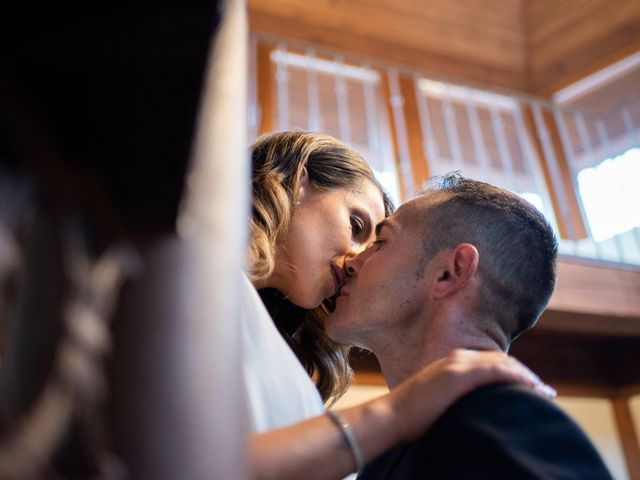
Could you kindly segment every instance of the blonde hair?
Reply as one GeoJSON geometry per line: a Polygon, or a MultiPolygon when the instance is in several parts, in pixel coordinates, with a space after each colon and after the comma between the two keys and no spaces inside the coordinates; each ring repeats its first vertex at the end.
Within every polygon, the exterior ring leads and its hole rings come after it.
{"type": "MultiPolygon", "coordinates": [[[[373,182],[381,191],[387,216],[393,211],[393,205],[376,180],[371,169],[359,153],[329,135],[299,131],[289,131],[265,135],[258,139],[252,148],[252,181],[253,203],[248,254],[249,277],[254,281],[268,277],[274,271],[276,245],[281,244],[286,236],[295,207],[296,193],[299,189],[302,173],[306,167],[310,185],[319,192],[335,188],[354,187],[365,181],[373,182]]],[[[327,305],[323,304],[310,311],[294,305],[279,292],[272,289],[263,289],[259,292],[277,327],[310,375],[314,376],[319,391],[324,400],[337,399],[349,386],[352,374],[348,361],[349,347],[334,342],[325,334],[323,324],[328,312],[327,305]]]]}

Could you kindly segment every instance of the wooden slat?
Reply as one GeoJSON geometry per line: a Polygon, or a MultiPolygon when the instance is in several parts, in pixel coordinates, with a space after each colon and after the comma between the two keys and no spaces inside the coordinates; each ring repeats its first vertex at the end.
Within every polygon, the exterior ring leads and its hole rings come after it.
{"type": "Polygon", "coordinates": [[[270,59],[270,54],[274,47],[263,43],[258,43],[257,52],[257,99],[260,114],[259,123],[258,134],[262,134],[270,132],[275,129],[275,114],[276,110],[275,97],[275,71],[274,66],[270,59]]]}
{"type": "Polygon", "coordinates": [[[411,159],[412,176],[414,185],[413,191],[419,192],[430,176],[428,164],[429,160],[426,158],[423,146],[423,138],[418,109],[418,102],[416,96],[414,82],[412,77],[405,75],[400,75],[400,88],[405,101],[404,106],[404,111],[407,128],[409,133],[408,138],[409,152],[411,159]]]}
{"type": "Polygon", "coordinates": [[[389,120],[389,125],[390,137],[398,182],[401,201],[406,198],[407,187],[404,180],[399,163],[400,159],[397,134],[398,136],[397,128],[394,121],[393,109],[391,103],[391,91],[387,72],[382,69],[378,69],[380,76],[383,95],[383,99],[385,107],[385,111],[389,120]]]}
{"type": "MultiPolygon", "coordinates": [[[[583,220],[576,191],[569,166],[569,161],[562,145],[557,123],[552,113],[547,110],[543,110],[543,116],[553,149],[558,169],[560,173],[561,177],[560,181],[564,190],[564,195],[573,228],[573,237],[567,238],[580,239],[585,238],[588,236],[586,227],[583,220]]],[[[551,159],[546,158],[545,162],[551,162],[551,159]]]]}
{"type": "Polygon", "coordinates": [[[567,200],[570,219],[565,218],[562,214],[563,196],[556,192],[549,163],[554,160],[546,157],[541,138],[538,134],[531,106],[523,106],[523,116],[525,129],[534,149],[542,171],[553,208],[556,214],[556,221],[561,238],[584,238],[586,234],[586,229],[583,222],[573,186],[569,176],[567,159],[561,144],[555,120],[549,112],[543,113],[544,121],[549,132],[553,150],[562,176],[560,182],[564,185],[565,196],[567,200]],[[573,237],[570,233],[573,229],[573,237]]]}
{"type": "Polygon", "coordinates": [[[623,397],[612,400],[614,414],[625,459],[629,478],[634,479],[640,479],[640,445],[638,439],[638,435],[634,427],[633,420],[629,406],[629,398],[623,397]]]}

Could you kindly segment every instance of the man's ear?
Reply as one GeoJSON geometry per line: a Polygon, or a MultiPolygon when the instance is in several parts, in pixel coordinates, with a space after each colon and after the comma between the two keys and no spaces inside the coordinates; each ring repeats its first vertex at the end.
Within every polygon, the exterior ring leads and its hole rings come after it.
{"type": "Polygon", "coordinates": [[[463,243],[458,245],[446,255],[442,262],[438,275],[434,283],[433,293],[436,298],[444,298],[452,295],[463,289],[478,270],[479,260],[479,253],[477,249],[473,244],[463,243]]]}
{"type": "Polygon", "coordinates": [[[296,197],[296,202],[299,204],[304,202],[308,196],[311,191],[311,186],[310,186],[308,173],[306,168],[304,166],[301,174],[299,184],[299,188],[296,197]]]}

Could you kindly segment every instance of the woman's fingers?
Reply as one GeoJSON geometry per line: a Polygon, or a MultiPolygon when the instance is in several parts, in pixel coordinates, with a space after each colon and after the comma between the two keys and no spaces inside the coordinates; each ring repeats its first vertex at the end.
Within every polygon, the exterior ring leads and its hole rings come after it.
{"type": "Polygon", "coordinates": [[[531,387],[537,392],[548,398],[553,398],[558,394],[553,388],[542,381],[540,377],[519,361],[503,352],[491,351],[479,351],[459,349],[452,352],[445,360],[457,365],[462,370],[462,374],[471,384],[469,390],[487,384],[501,382],[513,382],[523,384],[531,387]]]}
{"type": "Polygon", "coordinates": [[[393,389],[391,395],[392,409],[397,415],[396,419],[402,438],[409,440],[420,434],[427,428],[451,405],[461,397],[478,387],[494,383],[518,383],[528,386],[546,397],[553,398],[556,394],[555,390],[546,384],[534,373],[519,361],[503,352],[489,351],[479,351],[459,349],[453,351],[446,357],[429,365],[400,385],[393,389]]]}

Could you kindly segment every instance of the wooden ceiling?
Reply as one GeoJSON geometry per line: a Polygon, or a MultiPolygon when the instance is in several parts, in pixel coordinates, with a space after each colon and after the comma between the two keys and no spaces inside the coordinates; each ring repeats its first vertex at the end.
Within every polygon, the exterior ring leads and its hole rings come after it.
{"type": "Polygon", "coordinates": [[[636,0],[317,0],[306,2],[295,0],[248,0],[251,31],[318,45],[357,55],[409,66],[433,73],[463,80],[539,94],[548,94],[588,74],[640,49],[640,2],[636,0]]]}
{"type": "Polygon", "coordinates": [[[527,21],[527,34],[528,44],[527,53],[531,92],[550,93],[629,55],[640,50],[640,2],[636,0],[528,0],[525,4],[525,17],[527,21]]]}

